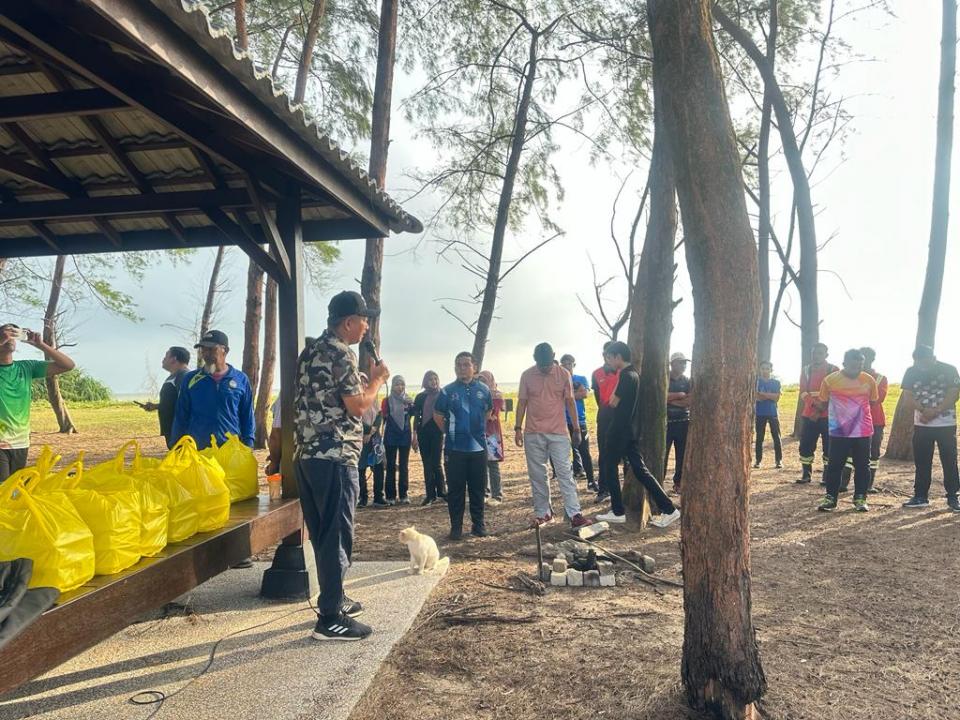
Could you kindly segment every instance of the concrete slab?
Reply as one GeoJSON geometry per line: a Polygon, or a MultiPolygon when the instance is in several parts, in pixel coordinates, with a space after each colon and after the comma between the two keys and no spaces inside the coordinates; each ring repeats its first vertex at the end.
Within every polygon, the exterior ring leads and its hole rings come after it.
{"type": "Polygon", "coordinates": [[[192,614],[137,623],[0,701],[0,720],[14,720],[27,717],[49,720],[146,720],[157,708],[157,704],[135,705],[128,700],[137,693],[154,689],[167,695],[156,717],[160,720],[259,720],[263,718],[334,720],[346,719],[391,648],[406,632],[441,575],[408,576],[405,562],[357,563],[348,574],[348,595],[364,604],[363,621],[375,629],[370,639],[353,643],[315,642],[309,637],[317,617],[305,603],[271,603],[258,598],[260,578],[269,563],[256,563],[252,569],[227,571],[179,600],[192,614]],[[206,667],[214,650],[214,659],[206,673],[191,681],[206,667]]]}

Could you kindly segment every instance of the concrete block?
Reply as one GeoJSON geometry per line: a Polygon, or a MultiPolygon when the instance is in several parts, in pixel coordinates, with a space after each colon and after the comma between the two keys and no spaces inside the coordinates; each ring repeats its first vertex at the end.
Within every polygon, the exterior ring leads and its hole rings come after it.
{"type": "Polygon", "coordinates": [[[592,525],[579,528],[577,532],[578,537],[583,540],[590,540],[601,535],[609,530],[609,524],[606,522],[599,522],[592,525]]]}
{"type": "Polygon", "coordinates": [[[614,567],[612,562],[606,561],[598,561],[597,566],[601,577],[614,574],[614,567]]]}
{"type": "Polygon", "coordinates": [[[583,572],[584,583],[583,581],[584,586],[591,587],[600,587],[601,578],[599,572],[595,570],[583,572]]]}
{"type": "Polygon", "coordinates": [[[543,562],[540,569],[540,580],[545,583],[550,582],[552,572],[552,568],[551,563],[543,562]]]}
{"type": "Polygon", "coordinates": [[[566,576],[567,578],[567,585],[573,587],[583,587],[584,581],[583,572],[571,568],[567,570],[566,576]]]}
{"type": "Polygon", "coordinates": [[[558,573],[564,573],[568,570],[568,565],[567,561],[565,557],[560,556],[554,559],[552,565],[553,572],[558,573]]]}
{"type": "Polygon", "coordinates": [[[550,580],[550,584],[553,586],[566,586],[567,582],[567,576],[566,572],[561,573],[557,572],[552,572],[550,580]]]}
{"type": "Polygon", "coordinates": [[[601,574],[599,578],[601,588],[602,587],[612,587],[616,586],[616,578],[614,574],[605,575],[601,574]]]}

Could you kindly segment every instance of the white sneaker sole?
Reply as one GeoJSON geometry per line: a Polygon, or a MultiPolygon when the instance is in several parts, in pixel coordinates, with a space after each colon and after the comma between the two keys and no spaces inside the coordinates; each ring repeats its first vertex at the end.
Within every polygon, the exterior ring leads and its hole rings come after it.
{"type": "Polygon", "coordinates": [[[670,516],[670,518],[662,521],[652,520],[651,519],[650,524],[657,528],[664,529],[670,526],[680,519],[679,515],[674,516],[670,516]]]}
{"type": "Polygon", "coordinates": [[[625,515],[623,516],[619,516],[613,515],[609,516],[605,515],[599,515],[595,518],[599,522],[605,522],[613,524],[624,524],[626,521],[625,515]]]}
{"type": "Polygon", "coordinates": [[[311,635],[312,639],[318,641],[329,641],[352,642],[367,639],[364,637],[330,636],[324,635],[319,633],[313,632],[311,635]]]}

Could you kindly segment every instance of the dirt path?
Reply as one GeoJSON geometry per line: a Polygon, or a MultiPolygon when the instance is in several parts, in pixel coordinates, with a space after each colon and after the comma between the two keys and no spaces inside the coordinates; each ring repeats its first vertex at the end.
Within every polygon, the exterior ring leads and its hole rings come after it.
{"type": "MultiPolygon", "coordinates": [[[[662,720],[696,717],[685,708],[679,678],[683,634],[682,591],[666,587],[658,592],[625,573],[618,589],[548,590],[545,596],[507,589],[519,571],[534,572],[532,532],[523,529],[530,514],[529,491],[520,451],[513,451],[504,470],[506,503],[488,513],[491,537],[451,543],[444,540],[449,527],[445,506],[361,510],[357,523],[357,559],[404,559],[407,551],[396,543],[396,532],[410,524],[436,537],[454,563],[404,640],[396,646],[350,720],[481,718],[655,718],[662,720]],[[503,620],[461,624],[459,618],[473,614],[494,615],[503,620]]],[[[934,477],[933,506],[926,511],[905,511],[899,505],[912,489],[912,465],[883,463],[877,483],[885,492],[872,497],[873,512],[855,515],[845,495],[836,514],[816,513],[820,487],[792,483],[799,472],[795,442],[785,442],[786,469],[755,471],[752,495],[753,611],[770,691],[762,703],[765,718],[863,720],[960,718],[960,583],[960,518],[946,513],[938,474],[934,477]]],[[[680,580],[679,527],[664,531],[615,529],[605,543],[611,548],[635,548],[655,557],[661,577],[680,580]]],[[[554,523],[544,534],[561,540],[567,528],[554,523]]],[[[421,487],[418,464],[411,468],[413,497],[421,487]]],[[[580,493],[587,510],[590,494],[580,493]]]]}

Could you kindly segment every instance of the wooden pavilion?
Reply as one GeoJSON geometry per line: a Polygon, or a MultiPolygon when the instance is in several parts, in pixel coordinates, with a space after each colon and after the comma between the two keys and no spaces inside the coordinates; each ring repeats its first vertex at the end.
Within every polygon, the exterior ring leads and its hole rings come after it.
{"type": "Polygon", "coordinates": [[[302,520],[290,461],[293,445],[292,389],[296,358],[303,344],[303,243],[386,236],[391,232],[420,232],[422,224],[393,201],[342,151],[243,54],[236,52],[229,33],[213,29],[207,15],[193,0],[21,0],[0,5],[0,257],[144,251],[227,245],[239,246],[278,282],[280,371],[283,414],[284,502],[271,504],[256,500],[235,505],[229,526],[176,546],[120,575],[95,578],[91,585],[66,596],[0,653],[0,694],[14,688],[118,631],[145,612],[166,603],[247,556],[284,540],[284,549],[302,562],[302,520]]]}

